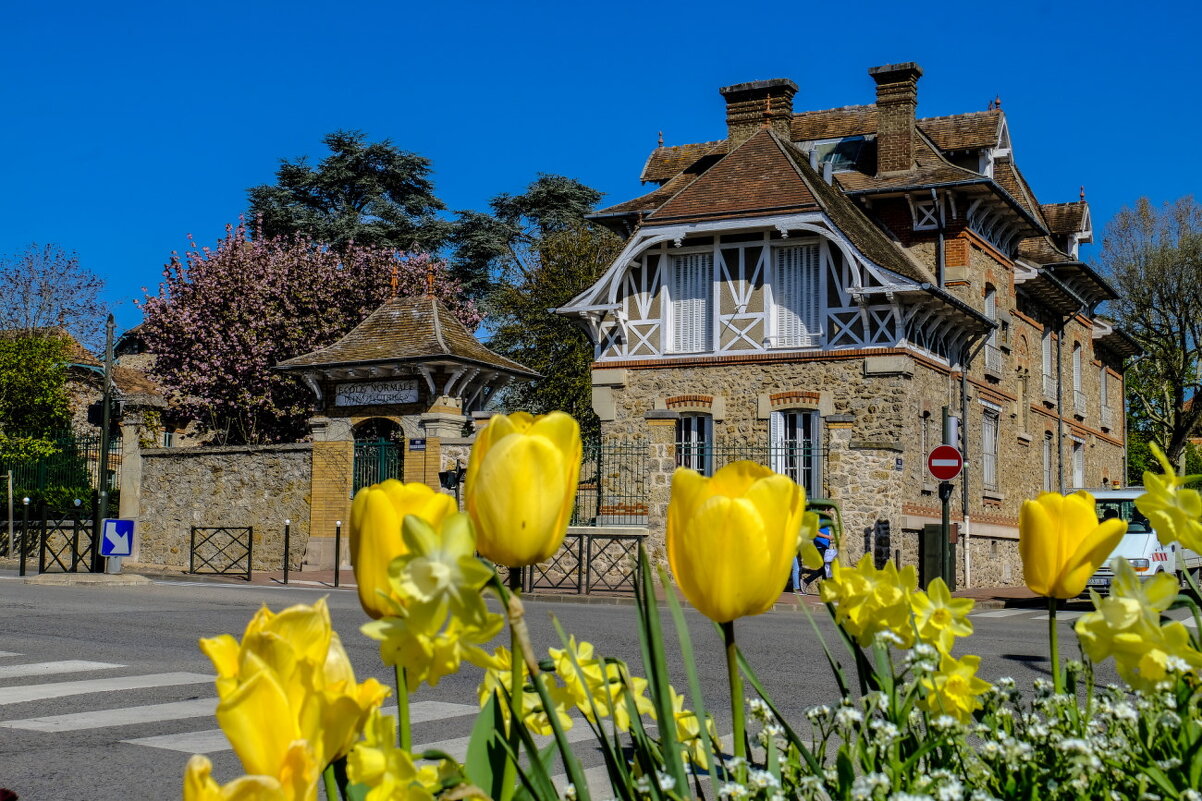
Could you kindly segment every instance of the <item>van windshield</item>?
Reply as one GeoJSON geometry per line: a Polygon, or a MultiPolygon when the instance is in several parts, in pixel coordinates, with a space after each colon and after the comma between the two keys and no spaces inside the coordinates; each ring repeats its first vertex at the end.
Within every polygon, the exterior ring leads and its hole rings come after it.
{"type": "Polygon", "coordinates": [[[1146,517],[1135,507],[1134,500],[1128,499],[1099,499],[1096,503],[1096,509],[1100,521],[1116,517],[1128,522],[1128,534],[1146,534],[1151,532],[1151,527],[1146,517]]]}

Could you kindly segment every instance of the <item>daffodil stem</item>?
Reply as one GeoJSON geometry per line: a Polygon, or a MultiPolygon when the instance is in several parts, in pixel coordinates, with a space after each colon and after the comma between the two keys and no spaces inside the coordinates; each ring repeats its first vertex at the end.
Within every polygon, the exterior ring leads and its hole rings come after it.
{"type": "Polygon", "coordinates": [[[408,753],[411,749],[410,715],[406,673],[404,668],[399,664],[395,666],[394,671],[397,693],[398,717],[398,746],[408,753]]]}
{"type": "Polygon", "coordinates": [[[721,623],[721,628],[723,632],[728,668],[728,681],[730,689],[734,747],[734,755],[746,759],[744,705],[744,697],[742,679],[737,660],[737,649],[732,621],[721,623]]]}
{"type": "Polygon", "coordinates": [[[1058,695],[1062,693],[1063,683],[1058,652],[1058,633],[1056,615],[1058,599],[1054,597],[1049,597],[1049,632],[1050,658],[1053,681],[1054,692],[1058,695]]]}
{"type": "Polygon", "coordinates": [[[338,787],[335,771],[334,763],[329,763],[323,772],[323,779],[326,796],[329,801],[339,801],[342,797],[338,787]]]}

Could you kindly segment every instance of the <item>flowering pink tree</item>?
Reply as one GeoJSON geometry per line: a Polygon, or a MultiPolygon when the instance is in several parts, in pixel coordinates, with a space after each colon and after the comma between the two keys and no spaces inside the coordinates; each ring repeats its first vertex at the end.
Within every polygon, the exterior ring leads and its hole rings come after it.
{"type": "Polygon", "coordinates": [[[300,439],[308,432],[304,421],[312,413],[313,395],[298,380],[270,369],[281,361],[326,346],[339,339],[391,296],[394,270],[400,296],[425,293],[428,270],[433,267],[435,295],[471,329],[482,319],[474,304],[464,300],[458,282],[451,277],[444,262],[424,253],[399,254],[387,249],[348,245],[337,252],[303,237],[249,239],[246,225],[229,226],[215,249],[192,246],[183,257],[173,252],[157,296],[148,295],[142,303],[144,340],[156,359],[153,371],[181,410],[201,423],[214,444],[263,443],[300,439]]]}

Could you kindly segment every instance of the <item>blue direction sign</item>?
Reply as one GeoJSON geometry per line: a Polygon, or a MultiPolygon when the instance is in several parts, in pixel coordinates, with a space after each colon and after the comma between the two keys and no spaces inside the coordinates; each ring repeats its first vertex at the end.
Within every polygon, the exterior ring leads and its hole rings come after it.
{"type": "Polygon", "coordinates": [[[123,519],[104,519],[102,523],[101,546],[101,556],[108,557],[116,557],[131,556],[135,526],[133,520],[123,519]]]}

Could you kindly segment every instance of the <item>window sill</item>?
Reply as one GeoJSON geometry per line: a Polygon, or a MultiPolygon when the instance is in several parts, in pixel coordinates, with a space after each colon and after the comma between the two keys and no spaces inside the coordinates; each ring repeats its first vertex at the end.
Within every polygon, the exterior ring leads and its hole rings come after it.
{"type": "Polygon", "coordinates": [[[987,488],[982,491],[982,496],[983,500],[992,501],[1005,501],[1005,494],[999,490],[987,488]]]}
{"type": "Polygon", "coordinates": [[[1017,439],[1021,444],[1025,445],[1029,445],[1033,440],[1033,435],[1025,432],[1017,433],[1017,439]]]}

